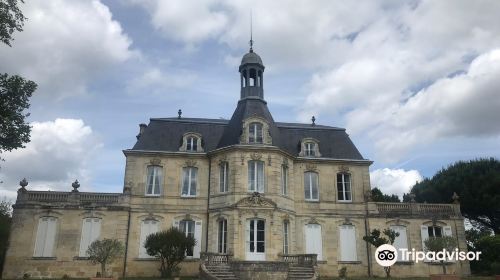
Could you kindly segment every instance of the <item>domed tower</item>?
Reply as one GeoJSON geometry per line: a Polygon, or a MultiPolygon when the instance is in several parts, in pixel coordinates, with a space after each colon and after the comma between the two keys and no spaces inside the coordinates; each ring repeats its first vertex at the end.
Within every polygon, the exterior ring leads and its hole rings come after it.
{"type": "Polygon", "coordinates": [[[264,99],[263,92],[263,78],[264,66],[261,58],[258,54],[253,51],[253,42],[251,39],[250,44],[250,49],[248,53],[243,56],[240,67],[239,68],[241,84],[241,94],[240,99],[251,98],[264,99]]]}

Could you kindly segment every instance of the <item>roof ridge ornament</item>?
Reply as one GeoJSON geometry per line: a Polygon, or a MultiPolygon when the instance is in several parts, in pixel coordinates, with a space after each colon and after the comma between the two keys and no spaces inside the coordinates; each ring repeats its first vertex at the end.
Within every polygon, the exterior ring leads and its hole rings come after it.
{"type": "Polygon", "coordinates": [[[252,25],[253,27],[252,16],[252,9],[250,12],[250,40],[249,42],[250,48],[249,52],[253,53],[253,29],[252,25]]]}

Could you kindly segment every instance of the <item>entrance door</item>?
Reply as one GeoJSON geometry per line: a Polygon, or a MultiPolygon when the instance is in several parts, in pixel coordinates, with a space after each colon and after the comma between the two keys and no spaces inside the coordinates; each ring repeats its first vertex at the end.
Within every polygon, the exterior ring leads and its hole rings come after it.
{"type": "Polygon", "coordinates": [[[265,221],[260,219],[251,219],[247,221],[246,230],[246,260],[254,260],[261,261],[265,260],[265,221]]]}
{"type": "Polygon", "coordinates": [[[306,254],[317,254],[317,260],[322,260],[322,244],[321,229],[321,225],[315,224],[306,224],[305,227],[306,254]]]}

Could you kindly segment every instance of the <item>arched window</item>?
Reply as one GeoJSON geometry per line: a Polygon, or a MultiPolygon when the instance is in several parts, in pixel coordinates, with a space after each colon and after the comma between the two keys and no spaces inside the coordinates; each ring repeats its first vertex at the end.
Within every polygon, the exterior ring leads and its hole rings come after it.
{"type": "Polygon", "coordinates": [[[261,123],[257,122],[253,122],[249,124],[249,128],[248,135],[249,137],[248,142],[252,144],[262,144],[263,142],[263,126],[261,123]]]}
{"type": "Polygon", "coordinates": [[[197,190],[197,173],[198,169],[195,167],[184,167],[183,170],[183,176],[182,191],[181,195],[187,197],[192,196],[196,196],[197,190]]]}
{"type": "Polygon", "coordinates": [[[301,149],[299,155],[299,156],[306,157],[321,157],[321,155],[319,151],[319,141],[313,138],[309,137],[308,137],[301,140],[301,149]]]}
{"type": "Polygon", "coordinates": [[[147,167],[147,175],[146,190],[145,195],[148,196],[159,196],[160,194],[160,189],[162,178],[162,166],[157,166],[151,165],[147,167]]]}
{"type": "Polygon", "coordinates": [[[264,162],[260,161],[249,161],[248,164],[248,190],[252,192],[258,192],[263,193],[264,191],[264,162]]]}
{"type": "Polygon", "coordinates": [[[35,244],[34,257],[53,257],[54,253],[54,248],[56,235],[57,221],[57,217],[42,217],[39,219],[36,238],[35,244]]]}
{"type": "Polygon", "coordinates": [[[346,173],[338,173],[337,176],[337,182],[338,200],[341,201],[348,202],[352,201],[351,184],[351,178],[350,174],[346,173]]]}
{"type": "Polygon", "coordinates": [[[315,172],[305,172],[304,175],[304,190],[305,198],[306,200],[315,201],[319,200],[318,181],[318,174],[315,172]]]}
{"type": "Polygon", "coordinates": [[[80,248],[79,257],[88,257],[87,250],[92,242],[99,239],[101,228],[101,218],[94,218],[88,217],[90,218],[84,218],[82,228],[81,235],[80,248]]]}
{"type": "Polygon", "coordinates": [[[227,220],[225,219],[220,219],[218,222],[218,253],[224,254],[227,253],[227,220]]]}

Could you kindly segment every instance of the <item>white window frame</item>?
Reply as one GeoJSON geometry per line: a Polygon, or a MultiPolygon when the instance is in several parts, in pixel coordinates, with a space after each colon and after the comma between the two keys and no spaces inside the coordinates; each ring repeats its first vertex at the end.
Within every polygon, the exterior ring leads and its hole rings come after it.
{"type": "Polygon", "coordinates": [[[220,219],[217,224],[218,228],[217,249],[218,253],[225,254],[227,253],[227,220],[225,219],[220,219]]]}
{"type": "Polygon", "coordinates": [[[158,220],[150,219],[146,219],[141,221],[140,235],[139,246],[139,258],[154,258],[154,257],[148,254],[144,245],[146,240],[149,235],[155,233],[159,231],[159,222],[158,220]]]}
{"type": "Polygon", "coordinates": [[[198,149],[198,137],[192,136],[188,136],[186,139],[186,151],[196,152],[198,149]]]}
{"type": "Polygon", "coordinates": [[[229,175],[228,177],[229,167],[229,163],[225,161],[219,165],[219,192],[224,193],[228,192],[228,181],[229,175]]]}
{"type": "Polygon", "coordinates": [[[289,241],[290,235],[290,224],[288,220],[284,220],[283,223],[283,254],[285,254],[285,255],[290,253],[289,249],[290,247],[289,248],[290,239],[289,241]]]}
{"type": "Polygon", "coordinates": [[[352,202],[352,181],[351,179],[352,177],[350,173],[337,173],[337,191],[338,201],[341,202],[352,202]],[[339,186],[342,186],[342,192],[341,190],[342,198],[339,194],[339,186]],[[348,192],[350,196],[350,199],[346,199],[347,195],[348,192]],[[346,175],[348,176],[349,180],[345,181],[346,175]],[[340,181],[338,180],[340,174],[342,180],[340,181]]]}
{"type": "Polygon", "coordinates": [[[160,196],[161,194],[162,184],[163,170],[162,166],[156,165],[148,165],[146,169],[146,177],[145,195],[148,196],[160,196]],[[153,170],[152,179],[153,180],[152,184],[151,193],[149,191],[149,187],[151,184],[150,179],[151,181],[150,170],[151,169],[153,170]],[[158,187],[157,192],[155,192],[155,187],[156,183],[158,187]]]}
{"type": "Polygon", "coordinates": [[[316,146],[317,144],[313,142],[307,142],[304,144],[305,150],[305,156],[308,157],[315,157],[316,155],[316,146]]]}
{"type": "Polygon", "coordinates": [[[248,162],[248,191],[253,192],[265,193],[265,165],[263,161],[253,160],[248,162]],[[261,176],[259,178],[259,166],[263,167],[260,169],[262,172],[261,176]],[[253,171],[253,177],[252,179],[251,172],[251,168],[253,171]]]}
{"type": "Polygon", "coordinates": [[[281,181],[282,195],[287,196],[288,196],[288,166],[283,164],[281,167],[281,181]]]}
{"type": "Polygon", "coordinates": [[[198,169],[195,167],[188,166],[190,167],[185,167],[183,168],[181,192],[181,197],[195,197],[197,196],[198,174],[198,169]],[[184,193],[185,186],[187,183],[187,193],[184,193]],[[188,181],[186,183],[186,176],[187,174],[187,179],[188,181]],[[194,171],[194,176],[193,174],[194,171]]]}
{"type": "Polygon", "coordinates": [[[308,193],[309,197],[309,198],[305,195],[304,197],[306,201],[319,201],[319,175],[317,172],[307,171],[308,172],[304,172],[304,194],[308,193]],[[317,196],[315,199],[313,196],[313,177],[315,177],[316,185],[316,192],[317,196]],[[316,176],[311,176],[314,174],[316,176]]]}
{"type": "Polygon", "coordinates": [[[82,220],[82,225],[80,245],[79,257],[88,257],[87,251],[90,245],[95,241],[99,239],[101,231],[101,219],[94,217],[87,217],[82,220]]]}
{"type": "Polygon", "coordinates": [[[33,257],[53,257],[54,253],[57,230],[57,226],[58,220],[56,217],[49,216],[45,216],[39,218],[35,243],[34,252],[33,257]]]}
{"type": "Polygon", "coordinates": [[[357,249],[356,230],[354,225],[341,225],[339,228],[339,246],[340,256],[339,260],[343,262],[353,262],[357,261],[357,249]]]}
{"type": "Polygon", "coordinates": [[[253,144],[263,144],[264,142],[264,136],[263,134],[264,126],[262,123],[258,122],[251,122],[248,126],[248,143],[253,144]],[[259,130],[260,132],[260,141],[258,141],[259,139],[259,130]],[[253,134],[252,132],[253,129],[253,134]]]}

